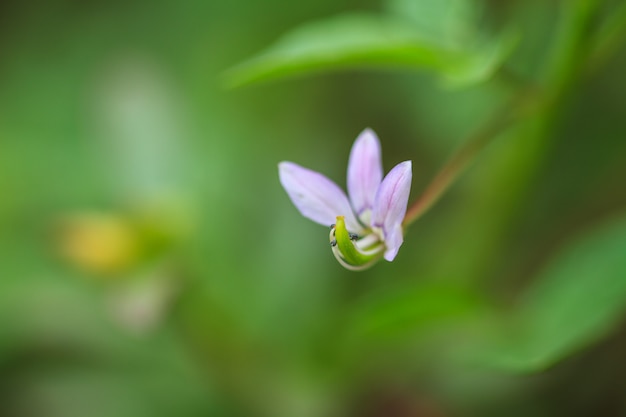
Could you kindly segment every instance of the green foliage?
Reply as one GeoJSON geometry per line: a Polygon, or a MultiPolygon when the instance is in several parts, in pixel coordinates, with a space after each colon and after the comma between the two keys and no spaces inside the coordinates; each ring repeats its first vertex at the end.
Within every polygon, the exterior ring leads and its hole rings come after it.
{"type": "Polygon", "coordinates": [[[516,372],[533,372],[543,370],[604,336],[620,322],[626,309],[626,222],[626,218],[619,218],[601,226],[565,248],[536,279],[526,293],[517,309],[495,329],[495,341],[478,347],[480,362],[489,367],[516,372]]]}
{"type": "Polygon", "coordinates": [[[432,31],[424,30],[407,20],[391,16],[360,14],[349,14],[303,25],[284,36],[264,52],[233,69],[227,75],[227,84],[236,86],[293,75],[350,68],[389,68],[428,69],[439,75],[445,83],[456,85],[465,85],[482,81],[490,77],[510,51],[514,38],[510,35],[491,39],[465,38],[463,45],[451,43],[444,38],[434,37],[432,31]]]}
{"type": "Polygon", "coordinates": [[[457,48],[467,45],[468,40],[475,39],[480,33],[480,18],[482,6],[481,1],[455,0],[387,0],[387,10],[393,15],[410,22],[415,29],[425,38],[435,43],[457,48]]]}
{"type": "Polygon", "coordinates": [[[626,146],[623,110],[626,106],[626,4],[615,0],[544,1],[394,0],[350,4],[328,0],[289,3],[279,0],[232,2],[171,1],[82,3],[51,0],[34,7],[14,1],[2,7],[0,94],[0,376],[0,416],[215,416],[277,417],[375,414],[389,406],[415,414],[473,416],[626,415],[623,393],[617,389],[624,379],[624,316],[626,305],[626,146]],[[275,165],[283,159],[318,168],[343,186],[348,149],[358,132],[368,125],[380,133],[385,162],[413,160],[412,202],[418,199],[456,149],[470,144],[471,165],[439,182],[452,184],[432,208],[409,228],[397,258],[358,273],[346,271],[332,257],[327,228],[303,220],[280,187],[275,165]],[[271,47],[227,73],[226,82],[235,87],[283,77],[352,69],[396,70],[356,72],[236,91],[220,89],[216,81],[233,62],[277,36],[275,28],[292,28],[271,47]],[[602,224],[609,215],[622,217],[602,224]]]}

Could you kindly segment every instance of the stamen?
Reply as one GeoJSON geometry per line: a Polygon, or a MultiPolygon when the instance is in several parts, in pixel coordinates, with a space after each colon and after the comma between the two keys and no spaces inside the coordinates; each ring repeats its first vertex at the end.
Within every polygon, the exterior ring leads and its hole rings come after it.
{"type": "Polygon", "coordinates": [[[374,245],[375,244],[381,242],[376,234],[371,233],[356,241],[356,245],[360,250],[364,250],[374,245]]]}
{"type": "Polygon", "coordinates": [[[333,254],[340,264],[346,268],[352,270],[362,270],[372,265],[380,258],[380,255],[384,249],[384,244],[379,240],[377,235],[370,236],[370,233],[361,239],[358,234],[346,231],[344,216],[337,216],[338,223],[329,231],[329,238],[331,245],[333,254]],[[358,244],[363,240],[364,244],[358,244]]]}
{"type": "Polygon", "coordinates": [[[366,264],[357,266],[349,264],[344,260],[338,248],[336,246],[332,248],[332,250],[333,254],[338,262],[345,268],[352,271],[358,271],[366,269],[372,265],[375,261],[374,259],[370,262],[366,264]]]}

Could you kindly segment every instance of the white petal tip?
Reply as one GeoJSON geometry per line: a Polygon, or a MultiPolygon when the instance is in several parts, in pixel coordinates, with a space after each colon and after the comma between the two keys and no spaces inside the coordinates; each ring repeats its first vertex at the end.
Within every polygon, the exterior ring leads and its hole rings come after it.
{"type": "Polygon", "coordinates": [[[385,252],[384,257],[385,260],[389,262],[392,262],[395,258],[397,254],[398,250],[397,249],[394,251],[389,251],[385,252]]]}
{"type": "Polygon", "coordinates": [[[378,143],[379,143],[379,140],[377,134],[372,129],[368,127],[363,130],[358,136],[355,142],[362,141],[374,141],[378,143]]]}
{"type": "Polygon", "coordinates": [[[403,231],[401,225],[396,225],[391,232],[387,237],[386,243],[386,250],[384,256],[385,259],[390,262],[394,260],[400,248],[403,243],[403,231]]]}
{"type": "Polygon", "coordinates": [[[398,164],[397,166],[404,170],[412,171],[412,162],[411,160],[407,160],[398,164]]]}

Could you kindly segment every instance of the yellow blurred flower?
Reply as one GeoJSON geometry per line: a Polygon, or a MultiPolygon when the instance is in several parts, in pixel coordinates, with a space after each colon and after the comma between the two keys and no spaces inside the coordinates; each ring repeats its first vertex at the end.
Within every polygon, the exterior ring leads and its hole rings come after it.
{"type": "Polygon", "coordinates": [[[100,274],[115,273],[126,269],[136,261],[139,255],[140,239],[137,232],[130,221],[119,215],[93,212],[70,215],[61,221],[60,234],[58,244],[61,255],[71,262],[87,272],[100,274]]]}

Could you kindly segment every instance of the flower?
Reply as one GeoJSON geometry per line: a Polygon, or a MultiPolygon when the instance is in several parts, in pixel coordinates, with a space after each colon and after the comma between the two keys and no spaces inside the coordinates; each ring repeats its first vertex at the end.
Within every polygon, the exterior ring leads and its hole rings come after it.
{"type": "Polygon", "coordinates": [[[370,267],[384,252],[384,258],[391,262],[396,256],[403,241],[403,231],[402,224],[406,212],[412,177],[412,168],[411,161],[405,161],[397,165],[383,178],[380,141],[371,129],[365,129],[357,138],[351,150],[347,173],[347,185],[349,198],[339,186],[325,176],[294,163],[285,161],[279,163],[279,177],[282,185],[293,203],[304,217],[323,225],[331,225],[330,240],[333,252],[338,261],[348,269],[358,270],[370,267]]]}

